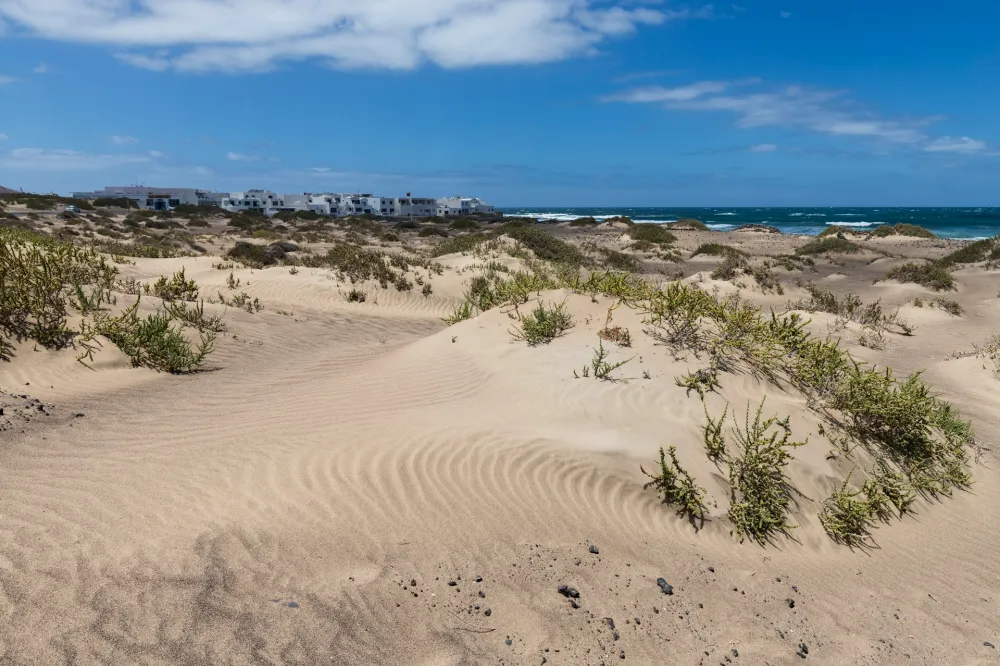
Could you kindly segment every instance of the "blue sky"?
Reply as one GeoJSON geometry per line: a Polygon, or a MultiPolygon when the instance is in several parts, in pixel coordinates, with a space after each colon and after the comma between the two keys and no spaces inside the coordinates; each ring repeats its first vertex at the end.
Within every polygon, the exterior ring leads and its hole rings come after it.
{"type": "Polygon", "coordinates": [[[478,195],[502,206],[1000,205],[1000,2],[744,0],[737,4],[600,0],[0,0],[0,185],[58,193],[128,183],[241,190],[257,186],[285,191],[373,191],[381,194],[478,195]]]}

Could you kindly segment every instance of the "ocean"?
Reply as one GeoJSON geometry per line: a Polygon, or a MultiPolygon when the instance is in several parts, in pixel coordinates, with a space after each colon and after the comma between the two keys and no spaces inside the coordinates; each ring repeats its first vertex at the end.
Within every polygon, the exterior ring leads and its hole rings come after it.
{"type": "Polygon", "coordinates": [[[499,208],[505,215],[530,217],[545,221],[566,221],[588,216],[599,220],[614,216],[627,216],[637,222],[663,223],[683,218],[698,219],[714,230],[726,231],[750,223],[765,224],[776,227],[785,233],[816,235],[829,225],[839,225],[867,231],[884,224],[909,223],[927,228],[942,238],[963,239],[979,239],[1000,235],[1000,207],[940,208],[772,208],[768,207],[740,208],[539,208],[499,208]]]}

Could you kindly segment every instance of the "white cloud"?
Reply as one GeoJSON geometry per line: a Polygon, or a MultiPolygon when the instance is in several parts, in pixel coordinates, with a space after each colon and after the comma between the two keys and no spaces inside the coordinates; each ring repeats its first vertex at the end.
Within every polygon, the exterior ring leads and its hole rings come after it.
{"type": "Polygon", "coordinates": [[[4,85],[12,83],[16,81],[16,78],[8,75],[0,75],[0,85],[4,85]]]}
{"type": "Polygon", "coordinates": [[[227,152],[227,159],[231,161],[257,161],[261,158],[255,156],[234,152],[227,152]]]}
{"type": "Polygon", "coordinates": [[[163,153],[159,151],[155,150],[152,150],[148,152],[149,156],[154,158],[158,158],[163,156],[163,153]]]}
{"type": "Polygon", "coordinates": [[[137,138],[131,136],[123,135],[112,135],[108,138],[111,142],[117,145],[129,145],[136,144],[139,142],[137,138]]]}
{"type": "Polygon", "coordinates": [[[928,152],[943,152],[965,154],[969,154],[978,153],[986,150],[987,146],[985,142],[967,137],[957,137],[945,136],[934,140],[923,149],[928,152]]]}
{"type": "Polygon", "coordinates": [[[0,133],[0,141],[3,141],[8,139],[10,137],[4,133],[0,133]]]}
{"type": "Polygon", "coordinates": [[[38,74],[46,74],[49,70],[47,63],[41,62],[32,69],[33,73],[38,74]]]}
{"type": "Polygon", "coordinates": [[[492,64],[549,62],[588,53],[607,38],[628,35],[643,25],[658,25],[668,21],[710,17],[711,5],[698,10],[675,11],[638,5],[632,0],[346,0],[0,0],[0,20],[6,19],[39,36],[61,41],[103,44],[122,50],[117,57],[135,66],[156,70],[258,70],[270,68],[278,61],[312,58],[327,59],[334,67],[411,69],[426,61],[453,68],[492,64]]]}
{"type": "Polygon", "coordinates": [[[149,162],[149,157],[144,155],[116,155],[94,154],[71,150],[56,150],[32,148],[21,148],[0,154],[0,167],[30,171],[87,171],[108,169],[125,165],[140,164],[149,162]]]}
{"type": "Polygon", "coordinates": [[[769,152],[773,152],[778,150],[778,145],[771,143],[764,143],[752,146],[748,149],[750,152],[763,153],[769,152]]]}
{"type": "Polygon", "coordinates": [[[781,18],[786,19],[790,18],[792,16],[791,12],[787,11],[780,11],[779,14],[781,18]]]}
{"type": "Polygon", "coordinates": [[[777,87],[766,86],[756,79],[730,82],[706,81],[673,88],[641,88],[610,96],[607,100],[637,103],[659,103],[668,109],[728,112],[736,116],[738,126],[744,128],[771,126],[792,127],[837,136],[869,137],[903,145],[918,145],[928,140],[922,129],[937,118],[885,118],[847,98],[843,91],[812,89],[796,86],[777,87]],[[757,84],[757,88],[749,91],[742,89],[757,84]]]}
{"type": "Polygon", "coordinates": [[[208,176],[212,174],[211,170],[204,166],[197,166],[194,170],[197,175],[208,176]]]}

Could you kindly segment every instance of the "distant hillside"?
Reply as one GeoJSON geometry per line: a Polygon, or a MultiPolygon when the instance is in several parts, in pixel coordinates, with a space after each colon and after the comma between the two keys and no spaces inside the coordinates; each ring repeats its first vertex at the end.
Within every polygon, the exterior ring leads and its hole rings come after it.
{"type": "Polygon", "coordinates": [[[1,186],[0,187],[0,194],[12,194],[19,193],[17,192],[19,191],[1,186]]]}

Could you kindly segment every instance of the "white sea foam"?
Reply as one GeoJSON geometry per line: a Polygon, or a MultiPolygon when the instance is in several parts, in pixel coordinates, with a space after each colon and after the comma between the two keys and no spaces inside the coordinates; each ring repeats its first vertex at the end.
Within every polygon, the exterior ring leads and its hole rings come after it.
{"type": "Polygon", "coordinates": [[[734,228],[736,225],[731,224],[717,223],[707,223],[706,226],[713,230],[725,230],[730,228],[734,228]]]}
{"type": "Polygon", "coordinates": [[[865,227],[877,225],[883,223],[877,222],[858,221],[856,222],[828,222],[824,224],[831,226],[858,227],[865,227]]]}
{"type": "Polygon", "coordinates": [[[789,217],[799,217],[804,215],[804,213],[791,213],[790,212],[789,217]]]}
{"type": "Polygon", "coordinates": [[[727,212],[723,213],[716,213],[716,215],[721,216],[736,216],[740,214],[738,213],[730,212],[727,212]]]}
{"type": "Polygon", "coordinates": [[[864,214],[862,214],[835,214],[835,216],[860,216],[864,214]]]}
{"type": "Polygon", "coordinates": [[[828,215],[824,214],[807,214],[804,216],[809,217],[825,217],[828,215]]]}

